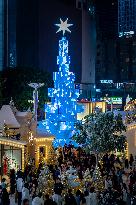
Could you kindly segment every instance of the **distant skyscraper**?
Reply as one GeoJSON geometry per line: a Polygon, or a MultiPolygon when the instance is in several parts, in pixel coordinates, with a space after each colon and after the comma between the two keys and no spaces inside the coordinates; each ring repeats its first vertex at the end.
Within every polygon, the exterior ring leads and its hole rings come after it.
{"type": "Polygon", "coordinates": [[[83,91],[85,96],[88,98],[92,97],[93,93],[91,92],[94,90],[95,86],[95,71],[96,43],[96,37],[95,12],[95,8],[94,1],[92,0],[77,0],[76,4],[78,9],[81,9],[82,11],[82,73],[81,84],[81,88],[83,91]],[[86,91],[86,95],[85,93],[86,91]]]}
{"type": "Polygon", "coordinates": [[[0,70],[4,69],[3,68],[3,63],[4,65],[3,59],[4,61],[3,57],[4,59],[4,0],[0,0],[0,70]]]}
{"type": "Polygon", "coordinates": [[[117,48],[118,28],[118,1],[116,0],[96,0],[96,24],[97,36],[96,57],[96,82],[99,83],[101,79],[102,80],[117,80],[119,76],[118,75],[118,65],[117,48]]]}
{"type": "Polygon", "coordinates": [[[135,14],[136,10],[136,0],[118,0],[118,27],[119,37],[121,37],[125,35],[128,36],[133,35],[136,31],[136,12],[135,14]]]}
{"type": "Polygon", "coordinates": [[[5,61],[4,63],[4,67],[16,67],[16,19],[17,15],[16,10],[16,0],[5,0],[4,3],[4,29],[5,27],[4,36],[5,37],[4,44],[5,44],[4,49],[4,57],[5,61]]]}
{"type": "Polygon", "coordinates": [[[7,67],[16,67],[16,0],[0,0],[0,70],[7,67]]]}

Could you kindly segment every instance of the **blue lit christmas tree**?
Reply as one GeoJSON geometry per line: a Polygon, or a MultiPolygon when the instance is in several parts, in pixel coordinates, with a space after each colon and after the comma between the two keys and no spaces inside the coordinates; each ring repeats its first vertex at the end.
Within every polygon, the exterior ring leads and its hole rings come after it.
{"type": "Polygon", "coordinates": [[[73,25],[67,23],[68,19],[67,18],[65,22],[60,19],[61,24],[56,24],[59,28],[57,32],[63,31],[63,36],[59,42],[59,55],[57,58],[57,63],[59,67],[59,71],[53,73],[54,87],[55,88],[49,88],[48,91],[48,95],[51,99],[51,103],[45,106],[46,118],[45,125],[47,130],[55,136],[56,138],[54,142],[54,146],[63,146],[65,143],[68,144],[71,142],[74,144],[71,139],[73,131],[74,131],[75,127],[74,128],[76,121],[77,123],[77,113],[83,112],[83,108],[77,104],[77,99],[79,96],[79,90],[75,88],[75,83],[74,85],[75,77],[75,76],[73,72],[69,72],[70,58],[68,54],[68,41],[65,36],[64,38],[65,31],[71,32],[68,27],[73,25]]]}

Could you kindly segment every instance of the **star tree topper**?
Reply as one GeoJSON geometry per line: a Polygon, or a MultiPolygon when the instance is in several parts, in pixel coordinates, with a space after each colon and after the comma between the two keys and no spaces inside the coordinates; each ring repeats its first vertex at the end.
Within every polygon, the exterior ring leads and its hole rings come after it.
{"type": "Polygon", "coordinates": [[[64,35],[66,31],[71,33],[70,29],[68,28],[74,24],[68,24],[68,17],[64,22],[60,17],[60,24],[54,24],[59,27],[58,31],[56,33],[60,32],[61,30],[63,32],[63,36],[64,35]]]}

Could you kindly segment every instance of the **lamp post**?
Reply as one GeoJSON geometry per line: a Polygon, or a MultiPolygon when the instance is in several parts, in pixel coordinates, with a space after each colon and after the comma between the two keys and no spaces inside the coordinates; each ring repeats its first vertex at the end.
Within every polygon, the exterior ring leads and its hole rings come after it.
{"type": "Polygon", "coordinates": [[[34,112],[36,123],[37,121],[37,116],[38,102],[38,90],[39,88],[44,86],[44,83],[31,83],[27,85],[31,86],[30,87],[34,88],[33,94],[34,108],[34,112]]]}

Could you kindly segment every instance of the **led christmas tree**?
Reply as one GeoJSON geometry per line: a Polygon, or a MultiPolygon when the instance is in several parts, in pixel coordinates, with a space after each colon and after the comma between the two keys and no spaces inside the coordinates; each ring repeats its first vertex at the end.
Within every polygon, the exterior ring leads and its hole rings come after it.
{"type": "Polygon", "coordinates": [[[73,25],[67,23],[68,19],[67,18],[64,22],[60,19],[61,24],[55,24],[60,27],[59,28],[57,32],[63,31],[63,36],[59,42],[59,55],[57,58],[57,63],[59,67],[59,71],[53,73],[54,87],[55,88],[49,88],[48,91],[48,95],[51,99],[51,103],[45,106],[46,118],[45,125],[47,130],[55,136],[56,138],[54,142],[54,146],[64,146],[65,143],[68,144],[71,142],[72,132],[74,131],[75,127],[74,128],[76,121],[77,123],[77,113],[82,112],[83,108],[77,104],[77,99],[79,96],[79,89],[75,89],[75,83],[74,85],[75,77],[74,73],[69,71],[70,60],[70,56],[68,54],[68,41],[65,36],[64,38],[65,31],[71,32],[68,27],[73,25]]]}

